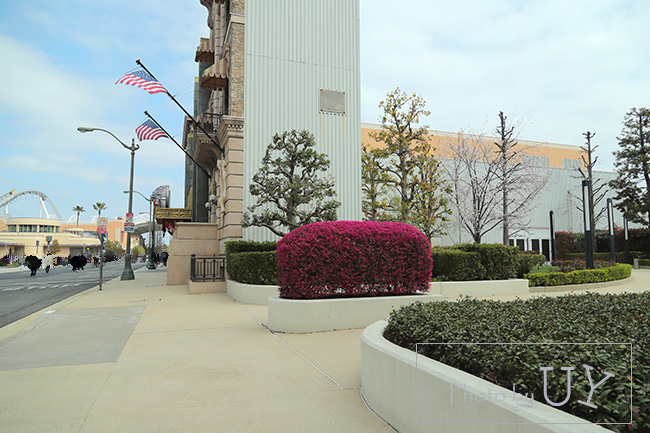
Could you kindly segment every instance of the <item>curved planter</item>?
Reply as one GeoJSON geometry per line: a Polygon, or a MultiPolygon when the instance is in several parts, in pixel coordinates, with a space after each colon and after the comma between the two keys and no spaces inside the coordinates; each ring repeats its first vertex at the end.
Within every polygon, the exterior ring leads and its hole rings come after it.
{"type": "Polygon", "coordinates": [[[620,285],[629,283],[633,281],[635,277],[631,276],[618,280],[603,282],[568,285],[550,286],[536,286],[530,287],[530,292],[533,293],[561,292],[570,291],[585,291],[597,289],[614,287],[620,285]]]}
{"type": "Polygon", "coordinates": [[[430,285],[430,293],[440,294],[446,297],[450,297],[454,298],[464,295],[475,297],[480,296],[488,296],[510,294],[518,294],[529,293],[528,279],[509,279],[507,280],[491,280],[469,281],[431,282],[430,285]]]}
{"type": "Polygon", "coordinates": [[[387,318],[392,310],[418,301],[427,302],[442,301],[444,296],[436,294],[415,295],[370,297],[318,299],[303,300],[285,299],[275,296],[268,298],[268,326],[272,331],[290,333],[304,333],[363,328],[378,320],[387,318]]]}
{"type": "Polygon", "coordinates": [[[236,301],[244,303],[262,305],[268,305],[268,301],[269,297],[276,296],[278,293],[278,286],[272,285],[251,285],[238,282],[231,280],[227,280],[226,285],[226,290],[229,296],[236,301]]]}
{"type": "MultiPolygon", "coordinates": [[[[525,397],[511,389],[503,388],[467,373],[423,356],[417,356],[414,352],[395,345],[382,336],[387,322],[382,320],[367,327],[361,335],[362,377],[361,393],[370,408],[386,422],[399,431],[420,432],[443,431],[447,433],[519,431],[529,433],[603,433],[612,431],[525,397]]],[[[538,400],[541,396],[533,396],[538,400]]]]}

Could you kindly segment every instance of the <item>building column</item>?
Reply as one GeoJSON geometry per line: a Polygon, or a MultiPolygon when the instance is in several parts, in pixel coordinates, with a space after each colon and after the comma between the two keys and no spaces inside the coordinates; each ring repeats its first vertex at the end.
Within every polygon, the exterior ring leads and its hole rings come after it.
{"type": "Polygon", "coordinates": [[[243,152],[244,118],[224,116],[218,134],[219,140],[225,151],[222,167],[225,173],[219,175],[219,189],[222,206],[218,220],[220,229],[219,238],[220,251],[225,252],[225,241],[242,239],[242,229],[241,224],[243,212],[243,152]]]}

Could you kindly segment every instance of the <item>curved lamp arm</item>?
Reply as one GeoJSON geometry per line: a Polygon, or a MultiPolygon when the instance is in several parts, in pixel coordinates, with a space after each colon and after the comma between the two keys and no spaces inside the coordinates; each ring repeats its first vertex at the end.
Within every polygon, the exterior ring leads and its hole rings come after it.
{"type": "MultiPolygon", "coordinates": [[[[146,201],[151,202],[152,202],[152,199],[149,199],[140,192],[135,190],[133,192],[138,194],[142,196],[146,201]]],[[[130,192],[128,191],[123,191],[124,194],[128,194],[130,192]]]]}
{"type": "Polygon", "coordinates": [[[117,140],[122,146],[128,150],[135,150],[139,149],[139,145],[138,145],[134,143],[132,147],[128,146],[125,144],[116,136],[111,132],[105,129],[100,128],[86,127],[78,127],[77,130],[82,133],[97,131],[102,131],[107,133],[117,140]]]}

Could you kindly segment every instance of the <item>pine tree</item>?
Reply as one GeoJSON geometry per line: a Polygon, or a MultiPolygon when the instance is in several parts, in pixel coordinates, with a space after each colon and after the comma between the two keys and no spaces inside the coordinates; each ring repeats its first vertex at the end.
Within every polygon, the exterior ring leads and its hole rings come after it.
{"type": "Polygon", "coordinates": [[[620,150],[615,152],[615,164],[618,174],[617,178],[610,182],[610,186],[617,191],[616,206],[630,221],[642,224],[650,229],[650,108],[632,108],[625,116],[621,136],[618,137],[620,150]]]}
{"type": "Polygon", "coordinates": [[[340,204],[335,198],[334,182],[331,177],[325,177],[321,174],[328,170],[330,162],[326,155],[316,152],[314,135],[305,130],[301,131],[292,130],[275,135],[267,148],[261,167],[253,177],[249,190],[252,195],[257,197],[257,202],[243,214],[242,227],[258,226],[267,228],[278,236],[284,236],[287,232],[306,224],[318,221],[331,221],[337,218],[336,211],[340,204]]]}

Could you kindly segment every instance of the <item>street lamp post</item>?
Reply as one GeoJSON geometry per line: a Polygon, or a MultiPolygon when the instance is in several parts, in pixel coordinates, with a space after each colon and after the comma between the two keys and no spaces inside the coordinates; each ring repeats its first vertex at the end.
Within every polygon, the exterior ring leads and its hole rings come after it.
{"type": "MultiPolygon", "coordinates": [[[[157,269],[153,259],[154,249],[154,225],[152,215],[152,208],[153,198],[148,198],[138,191],[133,191],[141,196],[149,202],[150,212],[149,211],[150,227],[150,235],[149,252],[147,262],[147,269],[153,270],[157,269]]],[[[127,193],[130,191],[123,191],[123,193],[127,193]]]]}
{"type": "MultiPolygon", "coordinates": [[[[135,151],[139,149],[139,145],[135,144],[134,139],[132,139],[132,145],[128,146],[120,140],[114,134],[107,130],[99,128],[85,127],[78,127],[77,130],[82,133],[97,131],[106,132],[114,138],[125,148],[131,151],[130,181],[129,184],[129,192],[128,213],[132,214],[133,185],[134,169],[134,161],[135,151]]],[[[121,280],[133,280],[135,277],[131,265],[131,234],[130,230],[127,234],[127,250],[125,256],[125,260],[124,269],[121,275],[121,280]]]]}
{"type": "Polygon", "coordinates": [[[625,262],[631,264],[633,264],[633,260],[630,251],[629,235],[628,230],[628,221],[626,216],[624,215],[623,220],[624,226],[624,230],[625,252],[625,262]]]}
{"type": "Polygon", "coordinates": [[[615,235],[614,222],[613,201],[610,197],[607,200],[607,206],[608,224],[610,239],[610,257],[611,261],[616,262],[616,256],[615,235]]]}

